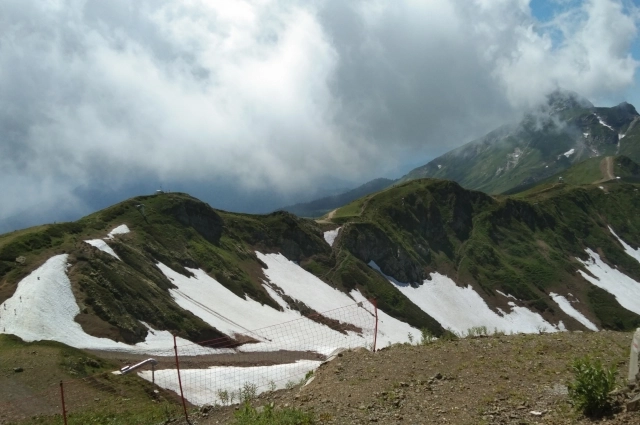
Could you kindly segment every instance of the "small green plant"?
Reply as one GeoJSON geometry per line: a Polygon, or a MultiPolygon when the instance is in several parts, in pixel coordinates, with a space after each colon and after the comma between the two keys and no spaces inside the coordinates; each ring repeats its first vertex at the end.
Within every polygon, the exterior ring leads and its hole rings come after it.
{"type": "Polygon", "coordinates": [[[314,370],[309,370],[305,375],[304,380],[306,381],[311,378],[314,374],[314,370]]]}
{"type": "Polygon", "coordinates": [[[315,423],[313,415],[297,409],[288,408],[280,409],[275,409],[273,404],[268,404],[259,410],[253,407],[248,403],[246,403],[235,413],[233,425],[311,425],[315,423]]]}
{"type": "Polygon", "coordinates": [[[409,344],[413,345],[414,338],[412,334],[412,333],[409,332],[408,334],[408,338],[409,344]]]}
{"type": "Polygon", "coordinates": [[[574,374],[574,381],[568,385],[569,396],[575,408],[582,412],[587,416],[597,417],[611,410],[612,404],[611,396],[608,394],[615,388],[615,382],[616,370],[615,365],[608,369],[604,369],[599,359],[592,360],[589,356],[574,360],[572,367],[574,374]]]}
{"type": "Polygon", "coordinates": [[[257,385],[253,383],[249,382],[245,382],[242,388],[238,390],[239,397],[239,401],[246,404],[252,401],[256,398],[257,394],[257,385]]]}
{"type": "Polygon", "coordinates": [[[296,386],[296,382],[291,380],[286,383],[285,388],[289,390],[294,388],[296,386]]]}
{"type": "Polygon", "coordinates": [[[469,328],[467,331],[467,335],[468,337],[487,336],[488,334],[488,330],[486,326],[476,326],[469,328]]]}
{"type": "Polygon", "coordinates": [[[268,386],[269,384],[269,390],[270,392],[274,392],[277,388],[276,383],[272,380],[270,380],[268,386]]]}
{"type": "Polygon", "coordinates": [[[426,328],[422,328],[421,331],[421,337],[420,344],[422,345],[426,345],[430,344],[435,340],[435,336],[432,334],[430,330],[426,328]]]}
{"type": "Polygon", "coordinates": [[[229,392],[226,390],[222,390],[218,389],[217,392],[217,396],[223,406],[225,406],[229,404],[229,392]]]}

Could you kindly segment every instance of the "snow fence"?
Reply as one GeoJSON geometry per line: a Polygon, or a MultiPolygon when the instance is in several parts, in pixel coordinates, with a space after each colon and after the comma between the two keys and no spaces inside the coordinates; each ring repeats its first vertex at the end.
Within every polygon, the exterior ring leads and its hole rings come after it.
{"type": "MultiPolygon", "coordinates": [[[[21,398],[19,392],[14,399],[0,401],[0,423],[37,415],[56,416],[53,420],[61,424],[83,424],[92,418],[126,414],[137,410],[128,395],[143,390],[147,395],[149,405],[167,402],[186,416],[193,407],[207,405],[231,405],[254,397],[264,392],[293,387],[304,382],[318,366],[341,350],[361,347],[376,350],[378,312],[374,302],[363,301],[325,312],[302,315],[298,319],[228,337],[194,343],[174,338],[174,344],[159,352],[142,367],[131,370],[126,368],[144,360],[139,353],[122,353],[122,358],[127,358],[130,364],[113,373],[106,372],[81,378],[47,382],[43,390],[21,398]],[[149,382],[145,383],[131,375],[137,375],[149,382]]],[[[91,361],[86,359],[71,359],[78,362],[91,361]]],[[[68,369],[73,376],[74,364],[68,369]]]]}

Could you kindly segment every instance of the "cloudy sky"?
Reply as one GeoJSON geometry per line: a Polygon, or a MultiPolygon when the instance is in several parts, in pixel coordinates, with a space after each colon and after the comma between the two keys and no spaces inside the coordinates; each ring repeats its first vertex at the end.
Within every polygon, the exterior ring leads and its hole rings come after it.
{"type": "Polygon", "coordinates": [[[7,230],[17,218],[37,212],[50,221],[86,213],[127,197],[160,187],[191,192],[217,207],[255,211],[276,207],[272,203],[300,199],[320,188],[347,186],[380,176],[395,177],[514,118],[557,87],[573,90],[604,107],[626,100],[640,106],[640,88],[638,84],[640,8],[631,0],[253,0],[1,0],[0,9],[0,229],[7,230]]]}

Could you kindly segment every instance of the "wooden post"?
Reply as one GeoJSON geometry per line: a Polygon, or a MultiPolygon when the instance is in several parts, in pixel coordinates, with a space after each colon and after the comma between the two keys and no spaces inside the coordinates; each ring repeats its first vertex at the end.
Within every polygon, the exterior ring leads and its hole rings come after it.
{"type": "Polygon", "coordinates": [[[183,391],[181,380],[180,370],[179,365],[179,361],[177,348],[176,337],[177,336],[173,335],[174,343],[174,348],[176,365],[179,385],[181,398],[186,421],[190,424],[189,419],[187,411],[186,404],[184,396],[183,391]]]}
{"type": "Polygon", "coordinates": [[[60,384],[60,389],[62,408],[62,414],[64,422],[65,425],[67,425],[67,419],[64,394],[63,383],[61,379],[60,384]]]}

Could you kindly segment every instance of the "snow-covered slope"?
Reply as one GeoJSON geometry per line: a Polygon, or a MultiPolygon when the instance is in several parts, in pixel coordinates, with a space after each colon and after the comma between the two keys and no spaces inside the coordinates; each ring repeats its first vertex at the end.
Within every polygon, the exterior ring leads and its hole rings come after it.
{"type": "MultiPolygon", "coordinates": [[[[0,305],[0,332],[8,334],[13,334],[26,341],[49,340],[57,341],[78,348],[96,349],[154,354],[165,351],[173,345],[173,336],[167,331],[150,331],[145,342],[134,345],[129,345],[104,338],[99,338],[86,334],[78,323],[73,320],[80,311],[71,288],[71,283],[66,273],[68,254],[63,254],[52,257],[20,282],[13,296],[0,305]]],[[[180,339],[180,344],[190,344],[187,340],[180,339]]],[[[202,348],[202,352],[212,352],[211,350],[202,348]]]]}
{"type": "Polygon", "coordinates": [[[585,250],[590,258],[586,261],[579,260],[591,274],[586,273],[581,270],[578,271],[586,280],[614,295],[621,306],[637,314],[640,314],[640,284],[623,273],[615,269],[604,263],[598,254],[590,249],[585,250]]]}
{"type": "MultiPolygon", "coordinates": [[[[437,321],[444,327],[463,334],[471,328],[485,325],[490,332],[496,330],[511,333],[534,333],[543,330],[549,332],[557,331],[556,327],[547,322],[538,314],[510,302],[511,310],[500,315],[490,309],[484,300],[470,286],[465,288],[457,286],[454,281],[447,277],[438,273],[431,273],[431,280],[425,280],[419,287],[414,287],[408,284],[399,282],[391,277],[383,275],[414,303],[437,321]]],[[[375,262],[370,262],[369,266],[381,273],[380,269],[375,262]]]]}

